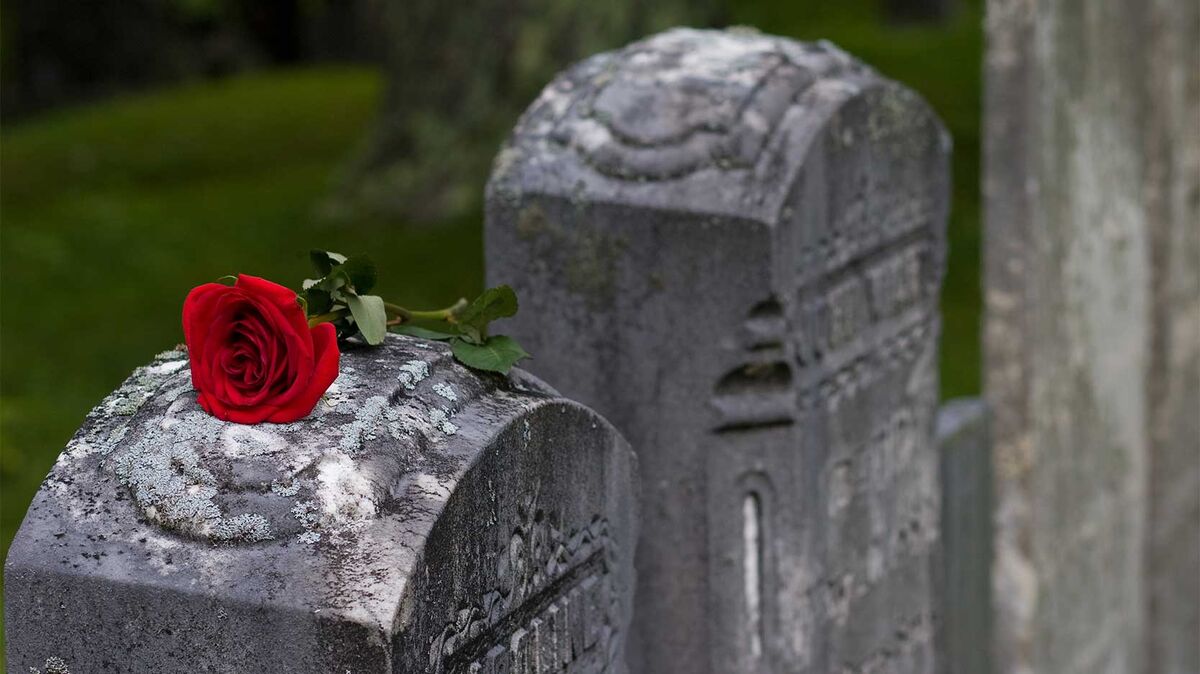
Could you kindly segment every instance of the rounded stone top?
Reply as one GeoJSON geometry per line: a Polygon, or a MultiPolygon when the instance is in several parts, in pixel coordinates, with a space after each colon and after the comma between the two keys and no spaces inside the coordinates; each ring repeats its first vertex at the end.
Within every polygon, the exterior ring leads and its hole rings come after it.
{"type": "Polygon", "coordinates": [[[940,130],[930,109],[915,93],[883,77],[829,42],[805,43],[743,29],[713,30],[673,29],[575,64],[555,78],[527,110],[496,160],[489,188],[489,200],[517,202],[522,194],[555,195],[570,199],[640,205],[709,214],[773,221],[814,142],[831,126],[830,121],[851,99],[878,95],[868,119],[854,120],[846,142],[891,128],[924,126],[920,135],[939,139],[940,130]]]}
{"type": "Polygon", "coordinates": [[[93,638],[53,646],[67,663],[118,661],[120,671],[231,671],[464,671],[577,586],[613,588],[605,620],[623,631],[594,650],[615,659],[631,612],[632,554],[636,533],[635,456],[609,423],[518,369],[505,376],[468,370],[441,343],[390,334],[381,346],[344,345],[338,378],[309,416],[293,423],[244,425],[217,420],[198,407],[185,352],[165,352],[134,374],[90,414],[42,484],[5,559],[11,611],[23,628],[12,632],[17,662],[26,667],[43,662],[45,634],[89,633],[93,638]]]}
{"type": "MultiPolygon", "coordinates": [[[[167,352],[139,371],[106,402],[102,410],[123,423],[77,438],[63,455],[101,454],[102,464],[128,492],[134,504],[148,520],[180,535],[215,542],[249,543],[290,538],[305,544],[344,534],[377,517],[393,486],[435,446],[460,431],[456,415],[475,399],[507,383],[504,378],[478,374],[454,362],[445,345],[390,335],[384,345],[374,348],[351,346],[343,350],[339,376],[309,416],[293,423],[246,425],[223,421],[202,411],[192,390],[185,352],[167,352]]],[[[527,375],[522,380],[531,391],[550,391],[527,375]]]]}
{"type": "Polygon", "coordinates": [[[751,167],[788,106],[819,77],[856,65],[848,56],[827,44],[803,44],[747,32],[675,29],[634,44],[596,63],[602,71],[593,88],[565,113],[552,133],[555,140],[573,148],[603,174],[624,179],[665,179],[685,175],[708,166],[751,167]]]}

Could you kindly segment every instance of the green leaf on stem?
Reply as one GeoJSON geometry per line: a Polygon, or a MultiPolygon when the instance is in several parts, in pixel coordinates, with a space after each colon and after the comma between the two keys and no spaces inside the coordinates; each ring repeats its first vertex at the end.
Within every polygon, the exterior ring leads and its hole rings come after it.
{"type": "Polygon", "coordinates": [[[346,286],[348,282],[348,278],[345,274],[337,273],[332,273],[320,279],[309,288],[317,288],[332,293],[346,286]]]}
{"type": "Polygon", "coordinates": [[[353,287],[357,294],[362,295],[369,293],[376,283],[377,277],[376,267],[367,256],[355,256],[347,259],[332,272],[345,275],[349,285],[353,287]]]}
{"type": "Polygon", "coordinates": [[[306,315],[310,317],[328,313],[333,308],[333,300],[329,292],[314,286],[309,286],[305,291],[304,296],[307,302],[308,309],[306,315]]]}
{"type": "Polygon", "coordinates": [[[515,315],[518,309],[518,301],[515,293],[507,284],[486,290],[480,296],[454,314],[454,322],[459,326],[467,340],[476,344],[484,344],[487,338],[487,327],[490,322],[497,319],[515,315]]]}
{"type": "Polygon", "coordinates": [[[530,356],[512,337],[500,335],[489,336],[482,344],[473,344],[460,337],[451,340],[451,347],[454,357],[465,365],[475,369],[507,374],[513,365],[522,359],[530,356]]]}
{"type": "Polygon", "coordinates": [[[445,341],[453,338],[457,335],[450,333],[433,330],[410,324],[404,324],[395,326],[391,329],[392,332],[419,338],[437,341],[445,341]]]}
{"type": "Polygon", "coordinates": [[[344,298],[351,311],[356,327],[368,344],[375,345],[382,343],[385,338],[387,330],[387,319],[383,301],[381,297],[372,295],[355,295],[347,294],[344,298]]]}
{"type": "Polygon", "coordinates": [[[346,262],[346,257],[337,253],[316,249],[310,250],[310,259],[314,267],[322,277],[328,276],[334,267],[346,262]]]}

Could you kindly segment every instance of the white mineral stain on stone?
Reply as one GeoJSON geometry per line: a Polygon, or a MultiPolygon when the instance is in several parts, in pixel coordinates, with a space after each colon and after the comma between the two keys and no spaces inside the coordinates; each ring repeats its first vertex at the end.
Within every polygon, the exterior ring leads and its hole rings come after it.
{"type": "Polygon", "coordinates": [[[231,424],[221,432],[221,439],[225,455],[232,459],[238,459],[276,453],[286,448],[288,443],[284,438],[255,426],[231,424]]]}
{"type": "Polygon", "coordinates": [[[429,376],[429,364],[422,360],[413,359],[407,361],[399,367],[399,381],[404,388],[410,391],[414,390],[419,383],[429,376]]]}
{"type": "Polygon", "coordinates": [[[162,376],[171,374],[178,371],[189,364],[184,360],[174,360],[155,365],[147,366],[145,369],[147,375],[154,376],[162,376]]]}
{"type": "Polygon", "coordinates": [[[336,379],[329,387],[323,395],[322,400],[325,404],[331,408],[336,408],[339,403],[342,402],[341,395],[341,387],[336,379]]]}
{"type": "Polygon", "coordinates": [[[350,457],[339,453],[331,453],[323,457],[317,467],[317,483],[316,494],[321,517],[321,523],[327,526],[338,526],[363,520],[373,519],[377,513],[376,493],[373,484],[350,457]]]}
{"type": "Polygon", "coordinates": [[[322,415],[327,412],[336,409],[341,412],[348,413],[352,412],[355,405],[354,392],[361,388],[361,382],[355,375],[354,370],[343,367],[340,371],[339,375],[323,396],[326,406],[318,406],[318,414],[322,415]]]}
{"type": "Polygon", "coordinates": [[[425,493],[441,497],[448,497],[454,485],[444,483],[435,476],[427,473],[423,472],[413,476],[412,483],[415,488],[425,493]]]}
{"type": "Polygon", "coordinates": [[[452,402],[457,400],[457,394],[452,386],[444,382],[438,382],[433,385],[434,392],[447,400],[452,402]]]}

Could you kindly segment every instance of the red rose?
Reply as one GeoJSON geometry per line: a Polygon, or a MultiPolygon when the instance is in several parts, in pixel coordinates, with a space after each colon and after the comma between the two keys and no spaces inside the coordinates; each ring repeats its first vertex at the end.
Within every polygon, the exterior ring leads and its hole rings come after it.
{"type": "Polygon", "coordinates": [[[193,385],[199,394],[198,401],[205,410],[220,419],[247,424],[263,422],[287,423],[307,416],[337,376],[339,361],[335,326],[326,322],[311,328],[293,290],[253,276],[239,275],[234,286],[211,283],[193,288],[183,306],[183,328],[189,352],[193,385]]]}

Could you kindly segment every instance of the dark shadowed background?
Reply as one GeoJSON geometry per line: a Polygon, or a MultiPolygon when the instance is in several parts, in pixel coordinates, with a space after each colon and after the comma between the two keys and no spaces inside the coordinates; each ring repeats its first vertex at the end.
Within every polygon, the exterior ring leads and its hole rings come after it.
{"type": "Polygon", "coordinates": [[[408,306],[435,305],[480,290],[482,190],[493,155],[518,115],[553,74],[575,60],[672,25],[745,26],[805,40],[828,39],[926,96],[951,130],[955,145],[949,269],[943,298],[942,397],[979,391],[979,140],[982,13],[979,0],[668,0],[663,2],[560,0],[413,0],[401,3],[370,0],[10,0],[0,8],[0,506],[0,554],[5,551],[42,479],[86,412],[138,365],[182,340],[178,313],[189,288],[228,273],[247,272],[297,287],[308,271],[308,248],[371,254],[381,270],[380,293],[408,306]]]}

